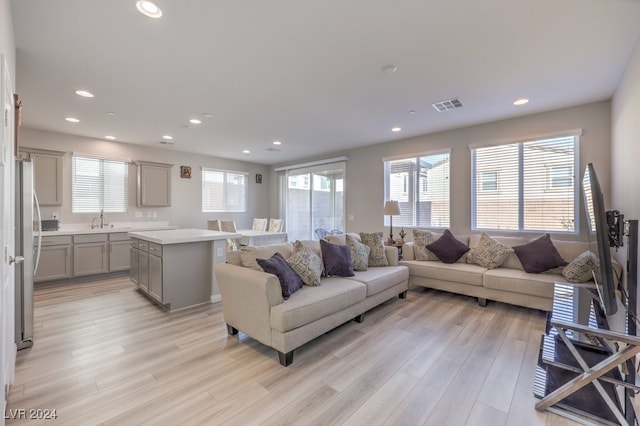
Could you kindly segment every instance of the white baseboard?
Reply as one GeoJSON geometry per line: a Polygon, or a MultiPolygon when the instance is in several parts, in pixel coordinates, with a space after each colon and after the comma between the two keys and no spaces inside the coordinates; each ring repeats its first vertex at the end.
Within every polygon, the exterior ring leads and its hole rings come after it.
{"type": "Polygon", "coordinates": [[[215,295],[211,295],[210,299],[211,303],[216,303],[221,301],[221,295],[217,294],[213,294],[215,295]]]}

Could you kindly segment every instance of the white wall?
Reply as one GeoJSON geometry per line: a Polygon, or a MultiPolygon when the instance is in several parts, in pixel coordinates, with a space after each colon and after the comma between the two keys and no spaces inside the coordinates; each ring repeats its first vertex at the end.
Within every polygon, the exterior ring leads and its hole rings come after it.
{"type": "MultiPolygon", "coordinates": [[[[405,155],[410,155],[451,148],[451,229],[454,234],[465,235],[470,234],[471,212],[470,171],[470,145],[502,141],[515,141],[526,137],[581,128],[583,132],[580,142],[580,176],[588,162],[594,163],[603,187],[608,190],[610,183],[610,101],[603,101],[585,105],[442,132],[330,154],[326,158],[344,155],[348,156],[346,196],[347,200],[347,217],[353,214],[353,220],[347,220],[347,232],[383,231],[387,234],[389,229],[383,225],[384,186],[383,159],[405,155]]],[[[586,228],[585,215],[581,212],[581,230],[586,228]]],[[[272,214],[277,214],[277,206],[272,202],[272,214]]],[[[272,184],[272,197],[277,193],[277,188],[272,184]]],[[[311,161],[319,158],[313,158],[298,162],[311,161]]],[[[412,231],[405,229],[410,237],[412,231]]],[[[582,211],[581,197],[579,203],[582,211]]],[[[272,181],[276,179],[273,173],[272,181]]]]}
{"type": "Polygon", "coordinates": [[[65,152],[63,176],[63,205],[59,207],[46,207],[42,208],[43,218],[49,218],[53,211],[59,211],[61,223],[89,223],[95,214],[72,214],[71,197],[71,153],[74,152],[163,163],[175,164],[172,170],[172,206],[165,208],[136,208],[136,167],[131,165],[129,171],[129,209],[127,213],[106,215],[110,222],[130,222],[155,220],[168,221],[172,226],[206,228],[207,219],[216,218],[235,221],[238,228],[250,228],[253,217],[268,217],[269,207],[268,189],[269,185],[268,167],[258,164],[187,153],[173,150],[100,140],[27,128],[22,127],[19,133],[19,146],[65,152]],[[249,173],[248,200],[247,213],[201,213],[201,170],[202,166],[249,173]],[[180,166],[189,166],[193,169],[191,179],[180,178],[180,166]],[[263,173],[263,184],[255,184],[255,173],[263,173]],[[147,212],[156,212],[157,218],[147,220],[147,212]],[[143,213],[143,219],[135,219],[134,214],[137,210],[143,213]]]}
{"type": "MultiPolygon", "coordinates": [[[[606,201],[608,209],[615,209],[624,214],[626,219],[633,219],[640,220],[640,80],[640,42],[639,42],[630,60],[612,101],[612,166],[611,197],[606,201]]],[[[622,264],[626,264],[627,256],[626,247],[615,253],[622,264]]]]}
{"type": "Polygon", "coordinates": [[[16,85],[15,66],[15,43],[13,31],[13,25],[11,15],[10,0],[0,0],[0,54],[6,55],[5,56],[11,78],[12,86],[15,90],[16,85]]]}

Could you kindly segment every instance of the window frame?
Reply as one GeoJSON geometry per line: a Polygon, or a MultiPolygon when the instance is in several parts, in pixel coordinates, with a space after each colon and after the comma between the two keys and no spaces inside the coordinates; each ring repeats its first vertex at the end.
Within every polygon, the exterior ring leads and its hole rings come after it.
{"type": "Polygon", "coordinates": [[[82,213],[95,214],[104,211],[104,213],[127,213],[129,205],[129,168],[130,160],[103,157],[77,153],[73,153],[71,160],[72,164],[71,179],[71,183],[72,213],[77,214],[84,214],[82,213]],[[79,207],[78,204],[82,198],[92,198],[86,194],[78,194],[82,190],[76,185],[78,180],[76,159],[83,160],[96,161],[99,166],[98,175],[95,177],[98,179],[99,199],[95,209],[90,206],[83,208],[79,207]],[[120,203],[114,205],[106,202],[105,194],[112,194],[112,191],[107,191],[105,187],[105,178],[109,177],[104,171],[105,163],[113,163],[121,166],[124,172],[123,177],[123,184],[120,203]]]}
{"type": "Polygon", "coordinates": [[[206,167],[201,167],[201,209],[202,213],[243,213],[247,212],[248,203],[249,173],[242,171],[229,170],[206,167]],[[208,173],[213,173],[222,174],[223,179],[222,184],[222,194],[223,200],[221,209],[212,208],[211,204],[205,206],[205,201],[206,197],[205,190],[205,182],[208,173]],[[232,175],[236,176],[240,175],[244,177],[242,204],[240,208],[229,208],[228,178],[232,175]]]}
{"type": "MultiPolygon", "coordinates": [[[[492,232],[521,233],[538,233],[542,232],[558,234],[576,235],[580,233],[580,181],[578,177],[580,166],[580,158],[579,151],[582,128],[568,131],[534,136],[521,139],[490,144],[470,145],[471,158],[471,230],[475,232],[488,231],[492,232]],[[573,181],[573,204],[572,208],[573,214],[573,230],[543,229],[526,228],[524,224],[524,175],[523,166],[524,162],[523,151],[525,144],[533,142],[541,142],[555,139],[559,140],[573,138],[573,168],[574,172],[573,181]],[[498,147],[517,144],[519,150],[518,161],[518,228],[493,228],[477,226],[477,199],[478,189],[476,185],[477,180],[476,159],[476,150],[484,148],[498,147]]],[[[565,187],[551,188],[550,166],[554,167],[563,165],[551,163],[543,167],[547,169],[544,174],[545,183],[544,184],[545,192],[561,192],[565,187]]],[[[498,189],[500,184],[498,178],[498,189]]]]}
{"type": "MultiPolygon", "coordinates": [[[[393,220],[394,225],[411,228],[426,228],[445,229],[451,227],[451,169],[452,149],[444,149],[387,158],[383,158],[383,166],[384,184],[383,195],[385,200],[395,199],[392,195],[390,166],[392,162],[405,161],[413,161],[417,168],[413,171],[402,172],[402,194],[408,198],[408,202],[412,209],[410,216],[410,222],[402,218],[407,212],[403,212],[401,217],[396,216],[393,220]],[[421,206],[418,205],[421,203],[420,194],[424,194],[423,187],[427,188],[426,194],[438,196],[447,196],[446,205],[446,217],[440,225],[433,222],[434,218],[430,217],[430,223],[420,223],[420,216],[421,206]],[[418,166],[423,158],[445,156],[448,167],[444,181],[446,181],[446,190],[432,182],[428,182],[423,185],[426,180],[421,172],[422,167],[418,166]],[[432,190],[431,194],[428,190],[432,190]]],[[[389,226],[390,222],[389,216],[383,215],[384,226],[389,226]]],[[[435,208],[438,213],[444,210],[435,208]]]]}

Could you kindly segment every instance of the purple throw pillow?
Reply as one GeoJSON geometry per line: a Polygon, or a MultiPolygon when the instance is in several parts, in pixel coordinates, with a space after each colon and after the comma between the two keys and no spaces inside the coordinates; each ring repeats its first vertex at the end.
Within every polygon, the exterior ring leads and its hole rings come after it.
{"type": "Polygon", "coordinates": [[[470,248],[460,241],[456,239],[454,235],[449,230],[445,230],[441,237],[440,237],[434,242],[425,247],[435,254],[442,262],[451,264],[454,263],[464,255],[470,248]]]}
{"type": "Polygon", "coordinates": [[[514,250],[522,265],[525,271],[529,273],[539,273],[547,271],[554,268],[565,266],[568,264],[561,256],[551,241],[550,234],[545,235],[526,244],[514,247],[514,250]]]}
{"type": "Polygon", "coordinates": [[[275,275],[278,279],[280,283],[282,291],[282,295],[285,300],[289,298],[292,294],[302,287],[303,283],[299,277],[279,252],[277,252],[269,259],[255,259],[265,272],[275,275]]]}
{"type": "Polygon", "coordinates": [[[334,275],[335,276],[347,277],[354,276],[353,268],[349,246],[334,244],[321,239],[320,244],[325,275],[330,276],[334,275]]]}

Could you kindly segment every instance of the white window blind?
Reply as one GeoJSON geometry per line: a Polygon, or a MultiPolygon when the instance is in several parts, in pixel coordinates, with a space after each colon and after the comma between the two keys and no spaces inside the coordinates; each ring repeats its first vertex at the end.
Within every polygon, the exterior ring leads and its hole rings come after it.
{"type": "Polygon", "coordinates": [[[577,136],[564,136],[524,142],[477,148],[472,148],[472,230],[550,231],[559,232],[576,232],[575,226],[577,214],[576,196],[578,188],[575,172],[577,165],[577,136]]]}
{"type": "Polygon", "coordinates": [[[106,213],[122,213],[127,212],[128,204],[128,163],[124,161],[101,159],[77,156],[73,156],[72,161],[72,212],[77,213],[97,213],[102,210],[106,213]]]}
{"type": "MultiPolygon", "coordinates": [[[[393,218],[393,224],[397,226],[440,227],[449,227],[450,221],[450,154],[441,152],[432,154],[400,159],[388,160],[384,161],[385,177],[385,200],[397,200],[402,214],[393,218]]],[[[385,224],[389,224],[389,217],[385,216],[385,224]]]]}
{"type": "Polygon", "coordinates": [[[202,168],[202,212],[246,212],[247,184],[247,173],[202,168]]]}

